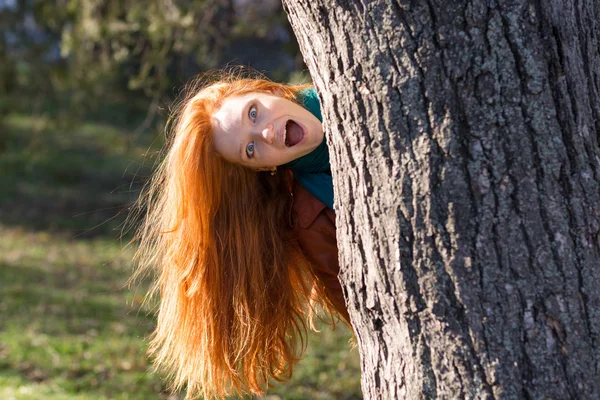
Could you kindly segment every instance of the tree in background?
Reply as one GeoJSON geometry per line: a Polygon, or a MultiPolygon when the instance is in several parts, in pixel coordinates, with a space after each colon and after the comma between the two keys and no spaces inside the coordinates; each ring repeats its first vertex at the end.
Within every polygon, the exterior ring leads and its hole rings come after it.
{"type": "Polygon", "coordinates": [[[465,398],[600,398],[600,291],[596,288],[600,278],[600,71],[598,3],[590,0],[557,2],[513,1],[454,1],[450,2],[285,0],[289,18],[323,103],[324,123],[332,157],[341,275],[361,354],[363,394],[368,399],[465,398]]]}
{"type": "Polygon", "coordinates": [[[0,55],[4,67],[0,70],[3,93],[7,94],[4,83],[11,81],[11,73],[17,72],[19,85],[28,90],[26,98],[52,98],[72,113],[81,114],[78,109],[100,107],[113,100],[131,104],[137,97],[143,105],[150,101],[147,119],[152,119],[159,102],[167,105],[175,94],[172,88],[179,88],[191,77],[202,71],[221,66],[235,59],[240,63],[254,63],[257,69],[274,71],[276,78],[286,78],[294,70],[297,48],[279,2],[272,0],[258,4],[242,0],[148,0],[144,1],[90,0],[56,0],[40,2],[22,0],[0,2],[0,20],[3,30],[0,40],[0,55]],[[262,45],[263,52],[255,50],[262,45]]]}

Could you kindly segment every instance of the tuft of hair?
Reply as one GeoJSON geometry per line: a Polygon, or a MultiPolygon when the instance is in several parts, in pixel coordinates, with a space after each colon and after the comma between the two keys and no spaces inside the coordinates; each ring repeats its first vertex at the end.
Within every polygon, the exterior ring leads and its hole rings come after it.
{"type": "Polygon", "coordinates": [[[289,86],[254,77],[248,78],[222,72],[192,83],[187,89],[187,95],[174,107],[172,123],[168,129],[164,157],[138,201],[139,209],[145,209],[145,216],[134,240],[139,242],[135,278],[145,271],[153,271],[156,278],[152,293],[160,295],[157,324],[149,346],[156,366],[170,377],[173,391],[187,388],[188,399],[203,395],[207,399],[245,393],[263,394],[268,387],[270,379],[287,380],[306,345],[307,320],[312,327],[313,304],[319,300],[328,311],[334,309],[322,294],[322,287],[317,282],[288,227],[291,200],[285,174],[272,176],[230,163],[219,157],[214,148],[212,116],[227,97],[254,92],[277,93],[293,102],[296,93],[310,85],[289,86]]]}

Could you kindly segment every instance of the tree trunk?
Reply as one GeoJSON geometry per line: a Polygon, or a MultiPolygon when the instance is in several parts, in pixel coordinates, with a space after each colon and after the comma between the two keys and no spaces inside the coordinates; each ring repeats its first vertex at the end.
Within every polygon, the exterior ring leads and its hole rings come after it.
{"type": "Polygon", "coordinates": [[[599,41],[600,2],[591,0],[537,1],[284,0],[288,15],[322,102],[325,128],[331,152],[342,282],[361,353],[363,395],[370,399],[500,398],[551,399],[600,399],[600,147],[600,70],[599,41]]]}

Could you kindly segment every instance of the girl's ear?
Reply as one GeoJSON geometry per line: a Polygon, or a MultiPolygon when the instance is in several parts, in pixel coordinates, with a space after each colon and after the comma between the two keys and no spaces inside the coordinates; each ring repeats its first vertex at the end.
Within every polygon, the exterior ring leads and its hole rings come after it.
{"type": "Polygon", "coordinates": [[[271,92],[273,95],[281,97],[284,97],[284,93],[281,89],[277,88],[273,89],[272,88],[271,92]]]}

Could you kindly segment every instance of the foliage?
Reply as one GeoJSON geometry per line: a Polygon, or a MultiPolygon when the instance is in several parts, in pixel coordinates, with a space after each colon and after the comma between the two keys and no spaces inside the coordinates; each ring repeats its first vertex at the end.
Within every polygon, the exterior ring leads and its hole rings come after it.
{"type": "Polygon", "coordinates": [[[140,2],[131,0],[123,1],[105,1],[71,0],[68,5],[72,13],[72,25],[68,25],[63,29],[61,50],[64,57],[70,56],[76,67],[73,71],[73,77],[79,82],[92,82],[103,78],[103,74],[109,74],[119,67],[124,66],[131,71],[128,84],[131,90],[142,89],[149,97],[154,93],[164,91],[167,83],[167,68],[192,56],[199,69],[215,68],[216,54],[221,46],[225,45],[226,37],[220,33],[230,31],[232,23],[230,5],[220,0],[166,2],[157,0],[140,2]]]}
{"type": "MultiPolygon", "coordinates": [[[[29,107],[39,111],[51,103],[59,103],[73,121],[79,121],[89,112],[115,100],[138,98],[146,99],[146,107],[151,104],[153,118],[158,104],[168,104],[174,95],[170,90],[179,87],[191,77],[202,71],[224,65],[244,51],[238,47],[235,52],[231,52],[232,45],[247,38],[269,38],[290,43],[270,52],[290,52],[293,58],[298,51],[279,3],[273,0],[257,3],[227,0],[143,0],[65,0],[35,1],[21,0],[13,2],[0,3],[0,23],[4,31],[0,38],[0,94],[24,94],[29,107]]],[[[11,110],[11,103],[2,103],[0,107],[0,116],[11,110]]],[[[274,64],[272,68],[278,71],[282,66],[274,64]]],[[[47,114],[57,118],[56,112],[47,114]]],[[[287,79],[290,71],[281,79],[287,79]]]]}

